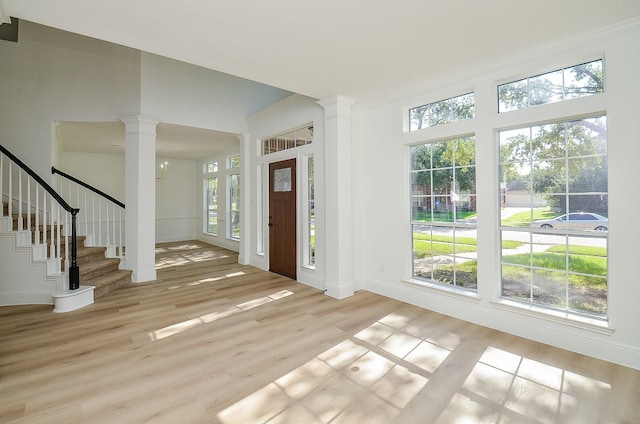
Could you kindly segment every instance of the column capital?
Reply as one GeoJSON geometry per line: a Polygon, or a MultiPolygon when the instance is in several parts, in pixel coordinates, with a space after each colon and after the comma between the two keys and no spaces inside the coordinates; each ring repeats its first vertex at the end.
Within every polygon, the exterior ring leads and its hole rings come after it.
{"type": "Polygon", "coordinates": [[[157,118],[139,115],[134,115],[130,116],[123,116],[118,119],[125,124],[125,129],[126,133],[140,133],[152,135],[156,135],[156,125],[160,122],[157,118]]]}
{"type": "Polygon", "coordinates": [[[334,95],[317,101],[317,103],[325,109],[325,119],[340,116],[346,118],[351,118],[351,109],[355,101],[351,98],[339,95],[334,95]]]}

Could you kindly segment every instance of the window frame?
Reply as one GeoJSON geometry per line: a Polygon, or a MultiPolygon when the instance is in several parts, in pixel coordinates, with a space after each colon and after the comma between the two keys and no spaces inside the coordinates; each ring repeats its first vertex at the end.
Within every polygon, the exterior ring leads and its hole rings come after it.
{"type": "MultiPolygon", "coordinates": [[[[532,186],[529,190],[531,203],[529,207],[531,214],[529,226],[504,225],[502,217],[497,217],[498,239],[503,241],[506,233],[520,234],[521,239],[528,238],[530,257],[528,264],[517,264],[515,258],[505,261],[505,252],[502,248],[498,255],[500,281],[498,291],[500,299],[532,308],[549,315],[561,315],[566,318],[575,319],[588,319],[597,322],[608,322],[609,273],[608,268],[608,233],[567,228],[539,228],[534,226],[534,197],[537,193],[532,186]],[[600,314],[571,307],[571,277],[605,281],[606,287],[605,312],[600,314]],[[570,253],[577,239],[603,239],[606,267],[604,278],[600,275],[576,272],[571,263],[575,254],[570,253]],[[534,300],[534,287],[542,281],[544,273],[551,273],[545,278],[556,279],[564,272],[564,299],[559,301],[560,305],[548,304],[534,300]],[[530,289],[529,299],[515,296],[505,295],[505,267],[512,276],[516,269],[520,269],[522,273],[519,282],[528,281],[530,289]],[[557,269],[552,265],[543,266],[542,260],[535,250],[539,250],[544,244],[541,240],[545,238],[553,242],[549,248],[554,250],[554,255],[562,255],[556,251],[565,246],[564,257],[565,269],[557,269]],[[524,269],[530,270],[525,279],[524,269]]],[[[570,160],[582,160],[596,157],[608,162],[608,153],[586,154],[577,154],[571,156],[567,139],[568,128],[578,122],[591,119],[596,120],[604,118],[605,132],[608,125],[606,112],[590,113],[579,116],[567,116],[541,122],[522,122],[518,125],[502,129],[496,129],[497,155],[496,161],[498,184],[500,188],[498,201],[500,206],[507,201],[507,194],[504,190],[505,186],[503,165],[510,165],[522,162],[503,160],[501,133],[529,132],[529,144],[537,128],[549,127],[563,125],[563,148],[556,151],[564,151],[563,156],[535,156],[530,151],[528,160],[522,163],[527,163],[530,174],[530,182],[534,181],[536,169],[533,164],[552,162],[568,164],[570,160]]],[[[574,212],[571,208],[571,196],[584,195],[590,193],[572,192],[569,187],[570,183],[568,177],[564,182],[566,188],[563,193],[548,192],[547,196],[564,196],[563,203],[565,209],[557,217],[574,212]]],[[[538,295],[552,296],[553,292],[543,292],[538,295]]],[[[513,291],[516,283],[514,279],[509,289],[513,291]]],[[[591,240],[587,244],[598,244],[599,242],[591,240]]],[[[567,164],[564,172],[568,175],[569,169],[567,164]]],[[[608,138],[603,141],[608,146],[608,138]]],[[[605,196],[608,200],[608,189],[605,196]]],[[[596,263],[601,260],[595,258],[596,263]]]]}

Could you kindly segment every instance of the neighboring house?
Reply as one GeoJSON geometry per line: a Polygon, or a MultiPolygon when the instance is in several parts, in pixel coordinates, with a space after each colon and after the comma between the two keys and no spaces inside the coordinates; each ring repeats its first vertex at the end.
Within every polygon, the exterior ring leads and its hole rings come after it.
{"type": "MultiPolygon", "coordinates": [[[[0,142],[45,177],[53,163],[96,183],[111,178],[104,185],[127,203],[127,243],[137,240],[130,264],[138,281],[154,280],[153,247],[156,242],[196,238],[239,251],[241,262],[265,269],[271,268],[268,227],[269,165],[293,158],[297,164],[297,280],[341,299],[359,290],[367,290],[499,330],[640,369],[637,305],[640,287],[634,279],[636,242],[625,225],[634,221],[638,203],[629,192],[628,170],[635,168],[640,149],[637,139],[637,103],[640,96],[640,48],[640,22],[636,20],[571,40],[549,40],[549,49],[528,51],[526,43],[514,58],[436,84],[426,80],[419,90],[402,98],[385,98],[362,105],[337,93],[325,99],[314,99],[145,52],[22,21],[18,45],[0,44],[0,142]],[[500,298],[499,187],[495,132],[505,128],[604,112],[609,120],[609,205],[611,226],[608,235],[608,317],[606,322],[519,307],[500,298]],[[459,293],[412,280],[411,211],[408,156],[409,145],[474,133],[477,147],[477,184],[478,284],[477,293],[459,293]],[[600,95],[501,115],[494,109],[497,84],[602,57],[606,58],[607,90],[600,95]],[[154,137],[175,125],[223,133],[238,138],[237,146],[194,158],[155,157],[154,137]],[[120,127],[121,140],[127,144],[127,156],[64,150],[57,142],[55,126],[70,122],[111,123],[120,127]],[[407,108],[472,91],[476,92],[475,119],[414,131],[403,130],[407,108]],[[312,143],[265,154],[262,143],[302,127],[314,129],[312,143]],[[208,217],[205,181],[217,175],[217,236],[204,231],[208,217]],[[234,175],[240,176],[236,201],[223,203],[234,175]],[[232,212],[239,214],[240,236],[236,239],[226,231],[234,220],[232,212]],[[155,179],[158,165],[167,161],[169,167],[163,178],[155,179]],[[228,159],[240,154],[240,167],[227,167],[228,159]],[[218,162],[218,172],[205,172],[207,164],[218,162]]],[[[516,188],[505,198],[508,205],[522,204],[516,188]]]]}
{"type": "Polygon", "coordinates": [[[503,207],[541,207],[546,205],[546,201],[542,196],[534,194],[533,196],[526,186],[526,182],[521,180],[516,180],[508,182],[504,191],[504,198],[503,207]]]}

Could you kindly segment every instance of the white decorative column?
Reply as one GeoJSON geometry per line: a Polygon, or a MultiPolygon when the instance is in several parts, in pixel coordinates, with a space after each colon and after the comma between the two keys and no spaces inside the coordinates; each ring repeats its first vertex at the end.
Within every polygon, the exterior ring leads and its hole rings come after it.
{"type": "Polygon", "coordinates": [[[0,2],[0,25],[2,25],[4,23],[11,23],[11,21],[10,17],[5,14],[2,4],[2,2],[0,2]]]}
{"type": "Polygon", "coordinates": [[[126,268],[132,270],[132,282],[138,282],[152,281],[156,279],[155,260],[155,211],[156,203],[155,199],[156,191],[155,187],[156,163],[156,127],[159,121],[141,116],[121,117],[121,121],[125,124],[126,137],[125,180],[126,228],[125,232],[126,250],[125,254],[126,268]]]}
{"type": "Polygon", "coordinates": [[[251,204],[250,197],[251,175],[252,173],[249,164],[254,163],[249,157],[255,150],[250,150],[250,133],[244,132],[238,136],[240,143],[240,164],[241,168],[240,181],[240,231],[238,263],[244,265],[248,265],[251,252],[250,234],[254,231],[254,226],[250,219],[251,215],[249,208],[251,204]]]}
{"type": "Polygon", "coordinates": [[[351,110],[354,100],[337,95],[317,102],[324,108],[325,155],[326,251],[326,280],[325,287],[327,295],[340,299],[354,294],[353,274],[352,229],[351,158],[351,110]]]}

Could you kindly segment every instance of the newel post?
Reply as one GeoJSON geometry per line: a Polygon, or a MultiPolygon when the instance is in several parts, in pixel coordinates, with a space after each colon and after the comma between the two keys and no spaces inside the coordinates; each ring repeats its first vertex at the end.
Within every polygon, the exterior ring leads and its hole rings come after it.
{"type": "Polygon", "coordinates": [[[80,285],[79,268],[77,262],[77,215],[80,210],[78,209],[71,209],[71,216],[72,220],[71,225],[72,226],[71,263],[69,269],[69,290],[77,290],[80,285]]]}

